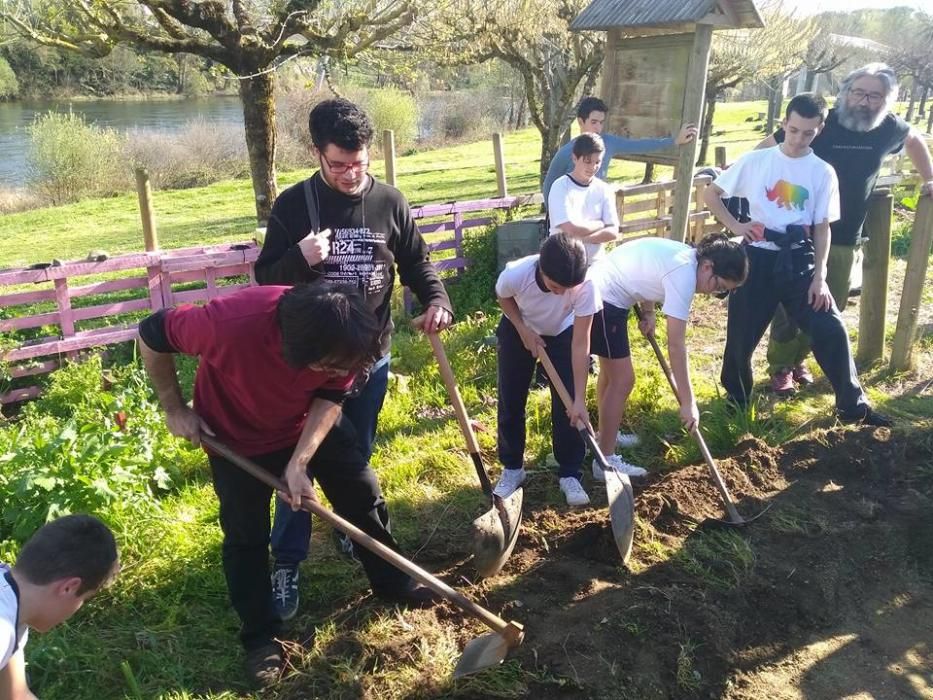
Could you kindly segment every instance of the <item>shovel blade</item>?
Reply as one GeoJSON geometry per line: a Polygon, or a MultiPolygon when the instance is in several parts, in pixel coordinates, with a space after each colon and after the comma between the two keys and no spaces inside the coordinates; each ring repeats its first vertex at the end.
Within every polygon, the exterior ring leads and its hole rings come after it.
{"type": "Polygon", "coordinates": [[[474,565],[479,576],[483,578],[495,575],[499,572],[513,551],[520,529],[523,499],[523,489],[519,488],[507,498],[493,497],[494,507],[473,521],[472,526],[472,548],[474,555],[474,565]]]}
{"type": "Polygon", "coordinates": [[[510,647],[504,636],[495,632],[490,632],[475,638],[466,645],[454,671],[453,675],[455,679],[501,664],[508,652],[510,647]]]}
{"type": "Polygon", "coordinates": [[[630,479],[627,475],[614,470],[604,471],[612,534],[617,548],[624,564],[628,562],[632,552],[635,524],[634,494],[630,479]]]}

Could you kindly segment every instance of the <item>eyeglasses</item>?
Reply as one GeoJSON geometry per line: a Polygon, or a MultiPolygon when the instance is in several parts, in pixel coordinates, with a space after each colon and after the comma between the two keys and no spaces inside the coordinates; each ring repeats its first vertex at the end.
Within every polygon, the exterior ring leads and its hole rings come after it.
{"type": "Polygon", "coordinates": [[[877,92],[867,92],[861,89],[855,89],[853,90],[849,90],[849,95],[858,103],[867,98],[870,104],[880,104],[886,96],[877,92]]]}
{"type": "Polygon", "coordinates": [[[352,170],[353,171],[361,174],[367,172],[369,165],[369,161],[360,161],[348,163],[344,163],[340,162],[336,163],[332,162],[322,153],[320,153],[321,160],[326,163],[331,172],[336,175],[342,175],[352,170]]]}

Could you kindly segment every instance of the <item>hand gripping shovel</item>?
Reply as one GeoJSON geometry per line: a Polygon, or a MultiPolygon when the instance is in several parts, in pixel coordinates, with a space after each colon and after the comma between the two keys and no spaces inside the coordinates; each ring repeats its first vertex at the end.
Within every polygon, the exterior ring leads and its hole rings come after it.
{"type": "MultiPolygon", "coordinates": [[[[480,620],[493,631],[475,638],[466,645],[454,671],[454,679],[501,663],[509,651],[522,643],[524,635],[523,625],[512,621],[505,621],[452,588],[434,576],[315,501],[304,497],[301,507],[314,514],[349,536],[352,540],[404,572],[468,614],[480,620]]],[[[202,433],[201,442],[215,452],[277,491],[288,492],[286,484],[254,463],[238,454],[216,439],[202,433]]]]}
{"type": "MultiPolygon", "coordinates": [[[[711,477],[721,497],[730,520],[711,518],[703,521],[731,527],[743,527],[753,522],[759,518],[770,508],[771,504],[759,513],[751,518],[743,518],[738,512],[729,491],[697,425],[692,431],[692,433],[706,462],[711,477]]],[[[646,336],[675,395],[679,402],[679,396],[672,372],[661,350],[653,333],[646,336]]],[[[642,316],[639,306],[635,305],[634,309],[637,317],[641,320],[642,316]]]]}
{"type": "MultiPolygon", "coordinates": [[[[634,532],[634,493],[629,476],[610,467],[596,442],[592,428],[588,422],[579,431],[591,450],[594,459],[603,471],[607,493],[611,527],[616,546],[624,564],[628,561],[632,551],[634,532]],[[614,475],[614,479],[609,477],[610,473],[614,475]]],[[[538,358],[568,411],[572,408],[573,401],[546,352],[540,351],[538,358]]]]}
{"type": "Polygon", "coordinates": [[[519,533],[522,515],[523,489],[519,488],[508,497],[504,499],[494,494],[490,481],[482,460],[477,440],[457,385],[443,345],[437,333],[427,333],[451,402],[453,406],[483,491],[491,500],[492,508],[472,522],[472,547],[474,554],[474,564],[480,577],[484,578],[498,573],[513,551],[519,533]]]}

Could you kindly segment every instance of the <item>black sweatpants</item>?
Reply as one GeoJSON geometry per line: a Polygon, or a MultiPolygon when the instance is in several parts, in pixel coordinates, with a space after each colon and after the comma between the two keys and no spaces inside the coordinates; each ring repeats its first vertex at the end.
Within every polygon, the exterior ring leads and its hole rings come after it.
{"type": "MultiPolygon", "coordinates": [[[[222,549],[223,567],[232,604],[241,620],[241,641],[248,650],[261,646],[280,633],[282,624],[274,611],[269,569],[270,507],[271,489],[222,457],[209,455],[215,491],[220,501],[220,522],[224,535],[222,549]]],[[[309,463],[308,472],[320,485],[336,513],[384,544],[397,550],[397,545],[389,531],[389,516],[375,474],[359,451],[353,428],[342,415],[309,463]]],[[[410,577],[362,547],[356,547],[357,552],[375,594],[390,596],[410,585],[410,577]]],[[[253,462],[280,478],[295,448],[291,447],[251,458],[253,462]]]]}
{"type": "Polygon", "coordinates": [[[778,252],[751,246],[747,247],[750,268],[747,282],[729,295],[727,337],[720,380],[732,400],[743,406],[749,401],[753,384],[751,357],[780,302],[787,313],[811,339],[814,357],[834,389],[837,410],[842,417],[856,419],[864,416],[868,408],[868,403],[858,379],[846,330],[835,303],[827,310],[815,311],[806,298],[813,278],[814,258],[812,243],[807,241],[804,246],[790,253],[794,272],[788,275],[779,275],[774,271],[778,252]]]}
{"type": "MultiPolygon", "coordinates": [[[[500,461],[506,469],[522,468],[526,437],[526,404],[537,361],[525,347],[518,332],[509,319],[503,316],[497,328],[498,380],[498,448],[500,461]]],[[[559,477],[582,477],[582,465],[585,454],[585,445],[579,431],[571,425],[564,404],[551,384],[552,449],[559,466],[559,477]]],[[[555,336],[543,336],[549,357],[571,397],[574,391],[572,371],[571,347],[573,327],[555,336]]]]}

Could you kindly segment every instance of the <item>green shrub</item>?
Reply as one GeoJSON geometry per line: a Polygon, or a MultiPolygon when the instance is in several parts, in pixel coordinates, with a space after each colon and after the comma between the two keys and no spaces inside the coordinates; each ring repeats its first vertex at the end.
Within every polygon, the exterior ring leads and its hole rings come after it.
{"type": "Polygon", "coordinates": [[[3,57],[0,57],[0,99],[5,99],[15,97],[19,92],[19,84],[16,76],[9,64],[3,57]]]}
{"type": "Polygon", "coordinates": [[[419,112],[418,107],[413,97],[407,93],[396,89],[385,88],[371,91],[367,93],[363,105],[373,122],[376,132],[375,136],[377,144],[382,148],[383,131],[390,128],[394,133],[396,148],[401,149],[414,143],[418,133],[418,124],[419,112]]]}
{"type": "Polygon", "coordinates": [[[497,278],[497,247],[495,230],[499,222],[505,219],[505,215],[500,213],[496,216],[497,222],[482,228],[467,229],[464,234],[462,246],[464,256],[469,261],[469,265],[459,278],[448,285],[449,295],[457,317],[461,318],[475,311],[488,309],[495,301],[495,285],[497,278]]]}
{"type": "Polygon", "coordinates": [[[29,130],[31,141],[29,170],[31,181],[40,193],[54,205],[93,196],[106,196],[128,189],[129,169],[123,162],[123,137],[113,130],[87,123],[83,116],[72,113],[59,113],[50,111],[36,117],[29,130]]]}
{"type": "Polygon", "coordinates": [[[891,254],[895,257],[906,257],[909,251],[912,237],[913,222],[904,218],[903,220],[897,220],[891,236],[891,254]]]}
{"type": "Polygon", "coordinates": [[[199,453],[169,436],[162,414],[149,389],[144,370],[135,364],[103,371],[99,356],[82,363],[71,364],[53,374],[46,395],[24,409],[18,422],[0,429],[0,490],[5,496],[0,522],[0,540],[11,538],[21,541],[43,523],[68,512],[105,512],[111,506],[157,505],[156,496],[170,487],[203,461],[199,453]]]}

